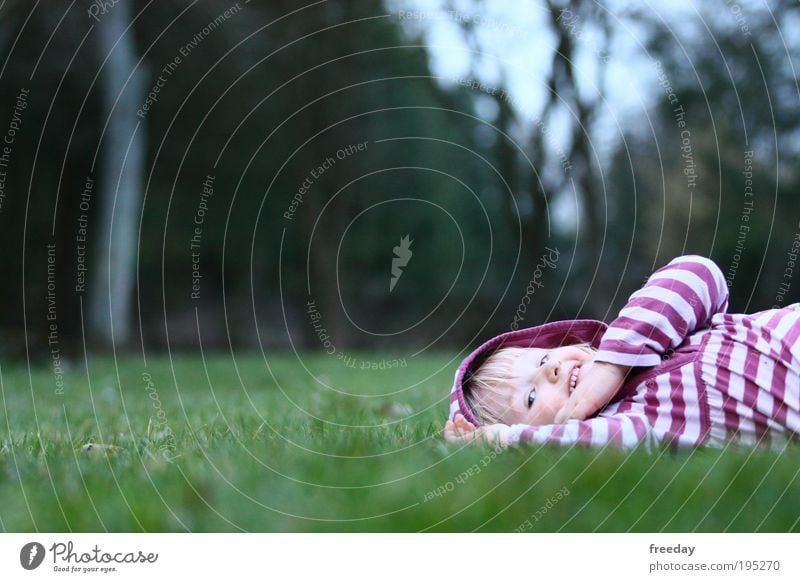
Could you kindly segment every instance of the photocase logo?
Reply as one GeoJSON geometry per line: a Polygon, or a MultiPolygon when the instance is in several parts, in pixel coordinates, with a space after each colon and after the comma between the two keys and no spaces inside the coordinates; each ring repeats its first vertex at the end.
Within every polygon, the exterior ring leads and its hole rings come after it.
{"type": "Polygon", "coordinates": [[[33,570],[40,566],[45,557],[45,549],[42,544],[35,542],[30,542],[23,546],[20,552],[20,562],[23,568],[27,570],[33,570]]]}
{"type": "Polygon", "coordinates": [[[393,247],[393,252],[395,256],[392,260],[392,266],[390,283],[389,288],[390,293],[392,292],[403,272],[402,268],[406,267],[413,254],[410,247],[413,242],[408,234],[401,238],[400,243],[398,246],[393,247]]]}
{"type": "Polygon", "coordinates": [[[100,23],[100,18],[97,16],[107,14],[120,0],[94,0],[87,11],[87,15],[100,23]]]}

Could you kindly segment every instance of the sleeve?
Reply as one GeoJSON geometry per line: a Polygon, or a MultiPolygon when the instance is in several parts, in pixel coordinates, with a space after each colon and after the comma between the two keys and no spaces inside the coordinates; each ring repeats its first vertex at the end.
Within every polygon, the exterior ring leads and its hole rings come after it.
{"type": "Polygon", "coordinates": [[[641,446],[650,453],[656,448],[658,441],[647,418],[642,414],[619,413],[607,416],[599,416],[582,421],[572,420],[565,423],[533,426],[524,424],[511,425],[509,444],[536,443],[538,444],[581,445],[600,447],[607,445],[629,449],[641,446]]]}
{"type": "Polygon", "coordinates": [[[709,259],[694,254],[676,258],[653,274],[642,288],[633,294],[626,305],[604,334],[596,356],[597,360],[625,366],[656,366],[661,360],[661,356],[670,349],[677,347],[691,334],[707,326],[714,314],[726,312],[728,302],[728,288],[723,274],[717,265],[709,259]]]}

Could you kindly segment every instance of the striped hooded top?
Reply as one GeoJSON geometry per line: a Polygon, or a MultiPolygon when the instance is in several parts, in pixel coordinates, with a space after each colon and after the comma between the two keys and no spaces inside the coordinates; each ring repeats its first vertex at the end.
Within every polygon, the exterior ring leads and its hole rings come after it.
{"type": "Polygon", "coordinates": [[[592,418],[540,426],[512,425],[511,443],[548,443],[653,448],[658,442],[674,446],[724,446],[729,443],[766,445],[780,450],[789,439],[800,439],[800,303],[747,315],[726,313],[729,296],[725,279],[718,266],[707,258],[692,255],[679,257],[655,272],[641,289],[634,293],[612,324],[589,320],[560,321],[502,334],[481,345],[464,360],[457,370],[451,395],[450,418],[461,412],[472,424],[479,424],[466,402],[463,390],[464,382],[497,347],[525,347],[548,348],[586,342],[598,349],[595,360],[634,367],[616,397],[592,418]]]}

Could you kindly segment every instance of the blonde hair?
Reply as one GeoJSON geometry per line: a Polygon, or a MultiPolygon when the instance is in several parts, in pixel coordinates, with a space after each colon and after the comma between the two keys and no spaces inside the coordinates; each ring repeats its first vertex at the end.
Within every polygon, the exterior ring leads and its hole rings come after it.
{"type": "MultiPolygon", "coordinates": [[[[512,367],[517,358],[526,353],[530,348],[516,347],[505,347],[498,349],[487,358],[470,377],[464,385],[464,395],[469,406],[480,425],[502,423],[503,410],[498,405],[501,400],[491,397],[500,393],[502,387],[507,385],[512,376],[512,367]]],[[[596,352],[596,348],[587,343],[578,343],[560,347],[572,346],[591,349],[596,352]]]]}
{"type": "Polygon", "coordinates": [[[468,404],[474,415],[480,424],[496,424],[501,422],[501,410],[497,410],[497,400],[489,395],[499,393],[502,386],[506,385],[511,377],[512,367],[517,358],[526,352],[528,348],[514,347],[499,348],[487,358],[472,375],[464,387],[464,393],[468,404]]]}

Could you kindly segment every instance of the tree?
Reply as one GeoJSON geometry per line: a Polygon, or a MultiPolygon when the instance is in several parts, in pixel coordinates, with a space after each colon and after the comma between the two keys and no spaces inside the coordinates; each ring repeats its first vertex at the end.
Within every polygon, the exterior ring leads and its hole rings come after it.
{"type": "Polygon", "coordinates": [[[146,142],[143,122],[137,119],[137,110],[143,100],[146,72],[137,62],[133,32],[131,26],[132,0],[121,0],[103,15],[96,28],[100,60],[102,64],[103,105],[106,115],[106,130],[102,140],[100,183],[98,193],[100,200],[99,233],[95,264],[95,273],[89,295],[89,333],[95,341],[125,345],[130,339],[133,319],[132,304],[134,285],[137,231],[142,198],[142,177],[146,142]]]}
{"type": "MultiPolygon", "coordinates": [[[[603,102],[606,62],[611,35],[605,11],[576,0],[564,3],[547,0],[547,27],[556,40],[550,56],[550,71],[542,83],[548,90],[542,109],[535,118],[521,119],[507,90],[485,93],[496,102],[498,114],[494,123],[501,132],[509,136],[516,134],[515,127],[527,126],[529,137],[521,153],[508,137],[497,139],[495,157],[513,192],[506,200],[505,206],[509,224],[516,230],[521,221],[512,197],[516,197],[519,205],[532,207],[532,211],[522,219],[523,264],[534,264],[553,234],[548,214],[555,200],[568,194],[574,189],[578,197],[580,222],[578,235],[581,243],[576,252],[584,273],[594,284],[592,293],[596,303],[603,304],[606,298],[597,296],[613,290],[605,282],[606,271],[601,268],[603,241],[603,224],[600,214],[600,196],[595,169],[601,162],[594,156],[592,146],[594,123],[603,102]],[[600,28],[604,41],[603,50],[594,50],[593,55],[597,64],[596,94],[591,98],[581,91],[582,82],[576,69],[575,62],[580,47],[575,44],[586,26],[600,28]],[[554,131],[553,124],[558,112],[566,112],[569,140],[559,152],[548,137],[554,131]]],[[[472,18],[459,19],[466,43],[476,54],[484,50],[478,39],[477,26],[472,18]]],[[[449,1],[447,8],[455,11],[455,6],[449,1]]],[[[508,87],[507,79],[502,79],[501,86],[508,87]]],[[[475,1],[476,8],[484,3],[475,1]]]]}

